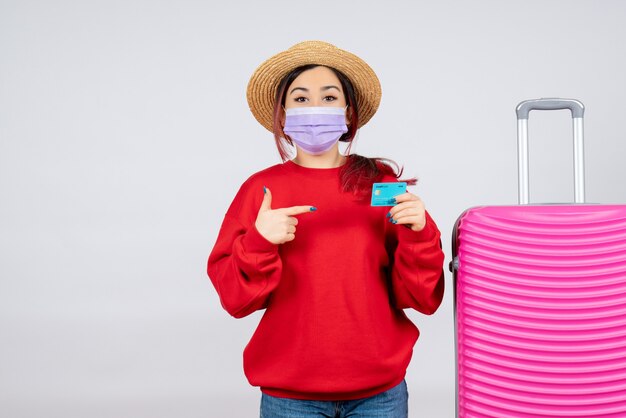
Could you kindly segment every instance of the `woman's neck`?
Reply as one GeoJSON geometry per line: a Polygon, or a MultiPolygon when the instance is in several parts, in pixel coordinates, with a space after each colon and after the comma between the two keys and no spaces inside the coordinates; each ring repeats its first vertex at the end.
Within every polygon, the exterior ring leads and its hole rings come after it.
{"type": "Polygon", "coordinates": [[[333,168],[338,167],[344,164],[346,160],[345,156],[339,153],[337,145],[332,149],[325,153],[320,155],[314,155],[308,154],[299,149],[296,157],[292,161],[300,166],[312,168],[333,168]]]}

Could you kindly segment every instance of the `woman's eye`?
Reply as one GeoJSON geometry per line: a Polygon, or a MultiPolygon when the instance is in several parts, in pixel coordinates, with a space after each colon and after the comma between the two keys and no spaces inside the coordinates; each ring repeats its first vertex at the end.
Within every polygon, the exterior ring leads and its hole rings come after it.
{"type": "Polygon", "coordinates": [[[334,96],[327,96],[323,98],[325,99],[323,100],[328,101],[334,101],[338,99],[334,96]]]}
{"type": "Polygon", "coordinates": [[[298,97],[294,98],[294,101],[300,103],[304,103],[302,102],[306,101],[306,98],[301,96],[302,97],[298,97]]]}

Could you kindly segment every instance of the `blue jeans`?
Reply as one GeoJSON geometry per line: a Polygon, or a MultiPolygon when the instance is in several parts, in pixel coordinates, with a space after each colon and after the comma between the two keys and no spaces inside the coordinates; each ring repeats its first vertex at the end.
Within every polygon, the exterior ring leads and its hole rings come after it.
{"type": "Polygon", "coordinates": [[[260,413],[260,418],[312,418],[316,417],[333,418],[408,418],[408,393],[406,383],[404,379],[400,384],[382,393],[366,398],[343,401],[325,401],[301,400],[275,397],[262,393],[260,413]]]}

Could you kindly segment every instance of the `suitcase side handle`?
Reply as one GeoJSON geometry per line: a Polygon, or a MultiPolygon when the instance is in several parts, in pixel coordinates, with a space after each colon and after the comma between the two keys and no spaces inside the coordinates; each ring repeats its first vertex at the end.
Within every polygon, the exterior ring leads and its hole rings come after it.
{"type": "Polygon", "coordinates": [[[554,110],[569,109],[572,113],[574,144],[574,165],[575,203],[585,203],[584,170],[583,122],[584,110],[584,106],[580,101],[572,99],[542,98],[540,99],[528,100],[520,102],[516,108],[518,131],[517,135],[518,141],[518,204],[529,204],[529,181],[528,158],[528,118],[531,110],[554,110]]]}

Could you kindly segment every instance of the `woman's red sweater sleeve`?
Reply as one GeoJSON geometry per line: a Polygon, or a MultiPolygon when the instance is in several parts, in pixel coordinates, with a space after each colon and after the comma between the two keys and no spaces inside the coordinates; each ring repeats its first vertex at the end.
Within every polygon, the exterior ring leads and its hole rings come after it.
{"type": "Polygon", "coordinates": [[[391,272],[391,278],[393,297],[396,307],[401,309],[412,308],[429,315],[435,312],[441,303],[444,292],[444,275],[443,270],[444,254],[441,247],[440,232],[430,215],[426,211],[426,226],[422,231],[416,232],[401,225],[388,224],[388,249],[392,263],[391,272]]]}
{"type": "Polygon", "coordinates": [[[246,316],[257,310],[265,308],[272,290],[276,288],[280,280],[282,268],[282,264],[277,245],[270,242],[263,237],[254,226],[254,222],[250,222],[250,226],[245,226],[237,218],[246,219],[254,219],[251,213],[241,213],[236,217],[232,213],[234,208],[243,209],[252,205],[237,204],[237,198],[224,218],[215,244],[209,256],[207,266],[207,273],[217,291],[223,308],[231,315],[237,318],[246,316]]]}

